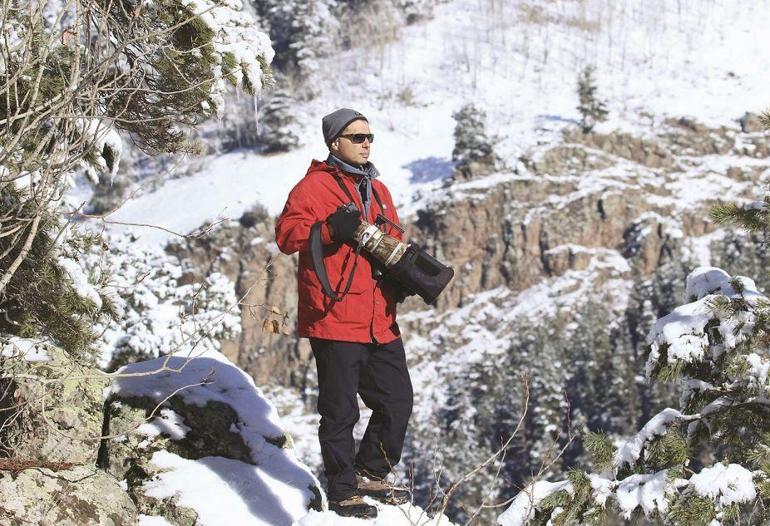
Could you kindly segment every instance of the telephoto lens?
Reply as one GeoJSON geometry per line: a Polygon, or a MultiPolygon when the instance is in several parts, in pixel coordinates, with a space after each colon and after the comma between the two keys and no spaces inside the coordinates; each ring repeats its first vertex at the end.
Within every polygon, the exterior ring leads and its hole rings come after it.
{"type": "Polygon", "coordinates": [[[443,264],[420,248],[412,244],[408,245],[385,233],[376,226],[362,221],[353,234],[354,241],[358,243],[361,248],[385,266],[385,273],[389,274],[403,287],[407,290],[422,297],[426,303],[433,304],[439,295],[453,278],[454,272],[452,268],[443,264]]]}

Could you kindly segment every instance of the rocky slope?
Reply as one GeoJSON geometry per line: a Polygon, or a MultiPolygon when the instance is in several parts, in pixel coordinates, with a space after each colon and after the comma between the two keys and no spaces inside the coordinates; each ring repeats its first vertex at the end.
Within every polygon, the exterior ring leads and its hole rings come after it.
{"type": "MultiPolygon", "coordinates": [[[[755,199],[770,161],[767,141],[750,116],[742,129],[735,124],[712,129],[685,118],[652,123],[643,138],[621,132],[606,134],[585,134],[567,128],[560,144],[548,145],[522,155],[512,169],[476,178],[459,178],[423,198],[425,205],[407,225],[409,239],[418,240],[455,268],[457,277],[440,298],[435,313],[444,313],[466,304],[476,294],[502,287],[511,292],[522,291],[572,270],[585,270],[593,265],[601,267],[602,280],[631,274],[616,263],[618,257],[633,263],[633,272],[650,277],[677,239],[701,237],[715,230],[708,217],[708,207],[717,200],[755,199]]],[[[247,212],[239,223],[220,225],[213,237],[174,244],[169,249],[180,257],[194,277],[217,268],[235,281],[238,295],[243,299],[241,341],[229,343],[227,353],[261,383],[301,385],[308,358],[307,348],[293,336],[296,309],[295,258],[279,254],[273,242],[273,222],[263,211],[247,212]]],[[[418,299],[409,299],[401,312],[426,310],[418,299]]],[[[424,337],[424,331],[412,326],[411,335],[424,337]]]]}

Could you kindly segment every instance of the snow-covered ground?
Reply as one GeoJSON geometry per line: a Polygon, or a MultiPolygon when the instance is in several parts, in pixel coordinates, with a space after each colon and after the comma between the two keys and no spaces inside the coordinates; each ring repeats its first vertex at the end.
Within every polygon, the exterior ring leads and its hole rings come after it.
{"type": "MultiPolygon", "coordinates": [[[[609,100],[610,118],[600,129],[621,129],[649,134],[650,124],[663,116],[691,115],[709,124],[728,124],[748,111],[761,111],[768,103],[765,87],[770,80],[770,69],[757,66],[767,47],[766,28],[770,22],[770,0],[737,3],[729,0],[627,0],[620,2],[597,0],[532,3],[523,1],[453,0],[437,8],[434,19],[405,28],[398,39],[384,46],[362,45],[327,60],[311,80],[320,96],[295,108],[304,126],[301,134],[305,145],[290,153],[266,156],[241,151],[203,159],[201,172],[189,177],[167,181],[162,187],[127,202],[110,220],[155,224],[176,232],[187,232],[216,217],[235,218],[258,201],[274,214],[279,213],[289,190],[303,175],[312,158],[326,157],[320,131],[320,117],[341,105],[357,108],[369,117],[376,137],[372,158],[392,191],[402,216],[408,216],[422,205],[416,195],[426,196],[451,174],[454,122],[451,116],[462,104],[473,101],[488,113],[489,132],[500,138],[498,153],[512,165],[526,149],[551,141],[562,127],[574,124],[577,118],[575,86],[577,74],[585,65],[595,64],[600,96],[609,100]]],[[[160,229],[137,227],[141,243],[158,244],[172,235],[160,229]]]]}

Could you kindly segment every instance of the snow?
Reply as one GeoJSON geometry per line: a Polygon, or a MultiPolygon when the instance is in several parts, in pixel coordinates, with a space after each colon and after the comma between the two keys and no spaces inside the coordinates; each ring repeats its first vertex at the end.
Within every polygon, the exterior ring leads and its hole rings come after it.
{"type": "MultiPolygon", "coordinates": [[[[285,436],[276,410],[248,376],[219,353],[210,350],[191,356],[180,353],[122,367],[105,396],[132,397],[148,397],[160,403],[173,393],[183,399],[185,403],[203,406],[210,402],[226,403],[236,412],[237,419],[231,430],[239,434],[250,449],[253,463],[213,456],[190,460],[165,450],[155,451],[150,462],[161,471],[158,475],[144,483],[141,490],[149,496],[160,499],[176,497],[178,505],[194,509],[202,526],[219,526],[229,524],[248,526],[276,526],[296,524],[300,526],[345,525],[402,526],[452,526],[446,516],[430,517],[421,508],[408,504],[397,507],[378,504],[379,516],[374,522],[341,518],[332,512],[307,511],[307,506],[313,495],[310,489],[319,483],[306,467],[297,461],[293,450],[287,447],[279,448],[265,440],[285,436]]],[[[173,411],[163,407],[159,416],[139,427],[140,432],[151,437],[163,433],[173,439],[181,439],[189,429],[173,411]]],[[[164,524],[160,518],[145,516],[140,524],[151,526],[164,524]]]]}
{"type": "MultiPolygon", "coordinates": [[[[730,283],[731,279],[728,273],[721,269],[713,267],[697,267],[687,276],[686,283],[686,295],[691,298],[700,299],[710,294],[721,294],[731,297],[737,296],[738,292],[733,287],[730,283]]],[[[738,277],[744,289],[743,294],[755,297],[760,295],[753,280],[745,277],[738,277]]]]}
{"type": "Polygon", "coordinates": [[[690,477],[690,483],[698,495],[714,498],[719,497],[719,505],[728,506],[734,503],[751,502],[758,496],[754,485],[752,472],[737,464],[730,464],[726,466],[722,464],[715,464],[714,466],[705,468],[690,477]]]}
{"type": "Polygon", "coordinates": [[[276,410],[255,385],[252,378],[232,363],[220,353],[212,350],[190,353],[180,352],[150,360],[127,365],[119,369],[111,387],[111,394],[119,398],[147,396],[160,403],[173,392],[188,404],[204,407],[208,402],[219,402],[229,406],[238,414],[237,431],[251,450],[252,459],[258,463],[262,461],[263,452],[271,454],[272,445],[266,442],[266,438],[279,439],[285,436],[276,410]]]}
{"type": "MultiPolygon", "coordinates": [[[[298,398],[296,390],[282,386],[270,385],[263,388],[265,395],[277,409],[281,417],[282,426],[292,437],[293,447],[299,459],[316,473],[322,472],[323,468],[320,445],[317,434],[320,421],[320,416],[314,408],[310,409],[298,398]]],[[[359,407],[361,415],[365,414],[368,408],[359,407]]],[[[361,438],[362,433],[356,437],[361,438]]]]}
{"type": "Polygon", "coordinates": [[[708,337],[704,332],[704,328],[713,315],[712,309],[703,300],[678,307],[671,313],[657,320],[652,328],[648,340],[652,342],[652,350],[648,364],[657,359],[661,344],[667,344],[668,362],[672,363],[676,359],[687,361],[701,360],[704,356],[705,351],[708,347],[708,337]]]}
{"type": "Polygon", "coordinates": [[[646,443],[655,436],[662,435],[667,431],[668,425],[683,418],[682,413],[676,409],[666,408],[660,412],[646,423],[644,427],[636,434],[630,438],[616,445],[616,451],[613,463],[616,469],[619,469],[626,465],[633,465],[638,459],[646,443]]]}
{"type": "Polygon", "coordinates": [[[497,523],[501,526],[523,526],[530,520],[534,518],[537,504],[545,498],[557,492],[562,491],[572,492],[572,485],[567,481],[562,481],[554,483],[546,481],[538,481],[528,486],[518,494],[508,509],[497,518],[497,523]]]}
{"type": "Polygon", "coordinates": [[[0,358],[21,358],[29,362],[42,362],[50,360],[45,344],[38,340],[12,336],[10,337],[4,337],[0,342],[0,358]]]}
{"type": "Polygon", "coordinates": [[[715,359],[723,352],[734,349],[738,344],[750,336],[755,322],[755,314],[750,310],[742,310],[732,315],[726,315],[713,307],[712,302],[718,294],[731,299],[740,299],[752,305],[765,300],[752,279],[740,276],[731,277],[723,270],[712,267],[698,267],[687,276],[687,293],[688,298],[697,300],[679,307],[669,314],[657,320],[651,330],[647,340],[651,343],[651,350],[646,366],[648,377],[661,358],[661,350],[665,348],[669,365],[678,361],[687,363],[709,359],[715,359]],[[705,331],[706,325],[713,320],[719,321],[717,329],[723,340],[721,345],[709,345],[709,339],[705,331]],[[712,356],[706,356],[705,351],[710,348],[712,356]],[[743,290],[739,293],[734,286],[743,290]]]}
{"type": "MultiPolygon", "coordinates": [[[[182,440],[191,429],[184,424],[183,418],[172,410],[164,407],[160,412],[160,415],[155,417],[151,420],[140,425],[135,431],[151,439],[160,435],[164,435],[174,440],[182,440]]],[[[146,440],[143,444],[149,444],[150,440],[146,440]]],[[[141,443],[139,447],[143,447],[141,443]]]]}
{"type": "Polygon", "coordinates": [[[59,264],[65,270],[76,293],[94,304],[95,311],[101,310],[102,305],[102,300],[97,290],[89,281],[82,267],[74,260],[67,258],[59,258],[59,264]]]}
{"type": "Polygon", "coordinates": [[[142,514],[138,515],[139,526],[174,526],[169,522],[163,517],[159,516],[153,516],[142,514]]]}
{"type": "MultiPolygon", "coordinates": [[[[318,486],[318,481],[306,467],[298,461],[290,448],[275,446],[274,442],[283,440],[284,434],[277,412],[249,376],[216,351],[206,350],[194,354],[180,353],[124,366],[113,380],[107,396],[126,397],[148,397],[161,405],[171,395],[181,398],[185,403],[202,407],[214,401],[230,406],[237,416],[231,431],[238,433],[249,450],[253,464],[217,457],[188,460],[163,450],[153,454],[152,462],[160,468],[169,470],[145,485],[151,495],[161,498],[178,495],[182,505],[188,505],[199,513],[203,525],[232,524],[288,524],[307,513],[306,506],[314,496],[310,488],[318,486]],[[222,521],[223,512],[228,520],[222,521]]],[[[186,431],[180,421],[169,413],[161,414],[161,423],[156,419],[143,427],[144,431],[154,432],[157,428],[174,436],[181,436],[186,431]]]]}
{"type": "Polygon", "coordinates": [[[751,353],[746,356],[746,360],[749,366],[748,375],[751,383],[761,389],[768,389],[768,376],[770,372],[770,362],[765,356],[764,358],[755,353],[751,353]]]}
{"type": "Polygon", "coordinates": [[[211,456],[193,460],[185,459],[162,449],[152,455],[151,464],[165,471],[143,485],[144,494],[160,499],[178,496],[178,505],[195,509],[201,526],[214,526],[232,524],[247,526],[278,526],[289,525],[306,514],[307,492],[306,481],[299,479],[286,478],[282,471],[276,471],[274,462],[267,462],[256,466],[236,460],[211,456]]]}
{"type": "Polygon", "coordinates": [[[75,125],[82,135],[84,140],[97,154],[96,161],[98,166],[95,168],[85,161],[83,163],[84,172],[95,185],[99,179],[99,172],[108,172],[111,180],[117,172],[123,148],[121,138],[108,119],[98,118],[79,118],[75,120],[75,125]],[[105,147],[110,151],[112,164],[108,167],[107,160],[103,157],[105,147]]]}
{"type": "Polygon", "coordinates": [[[613,481],[604,476],[591,473],[588,475],[592,490],[592,495],[597,504],[604,506],[608,498],[612,495],[613,485],[613,481]]]}
{"type": "Polygon", "coordinates": [[[668,507],[667,495],[672,489],[672,485],[668,482],[666,469],[653,474],[637,474],[629,476],[619,483],[616,492],[618,504],[626,519],[630,519],[634,510],[641,506],[646,515],[656,511],[665,512],[668,507]]]}

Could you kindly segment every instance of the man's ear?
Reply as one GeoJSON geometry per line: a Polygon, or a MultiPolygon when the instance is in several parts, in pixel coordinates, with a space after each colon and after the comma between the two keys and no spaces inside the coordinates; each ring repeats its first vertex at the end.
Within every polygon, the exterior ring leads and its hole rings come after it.
{"type": "Polygon", "coordinates": [[[339,138],[336,139],[330,143],[329,147],[331,151],[336,152],[339,150],[339,138]]]}

